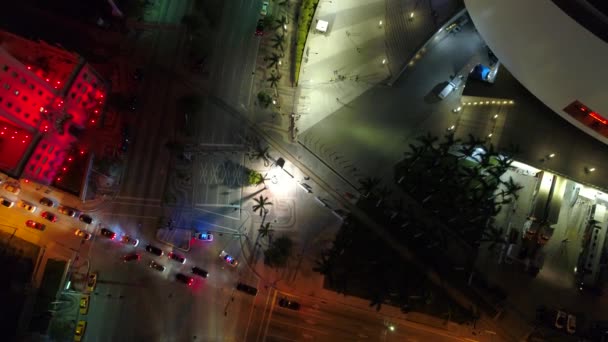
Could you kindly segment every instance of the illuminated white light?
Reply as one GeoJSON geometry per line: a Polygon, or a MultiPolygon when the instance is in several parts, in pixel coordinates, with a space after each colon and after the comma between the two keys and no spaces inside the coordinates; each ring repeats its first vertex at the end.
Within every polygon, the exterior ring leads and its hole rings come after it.
{"type": "Polygon", "coordinates": [[[498,117],[498,114],[496,114],[492,117],[495,119],[499,118],[498,117]]]}
{"type": "Polygon", "coordinates": [[[383,65],[387,63],[385,62],[387,62],[385,58],[382,60],[382,63],[383,65]]]}

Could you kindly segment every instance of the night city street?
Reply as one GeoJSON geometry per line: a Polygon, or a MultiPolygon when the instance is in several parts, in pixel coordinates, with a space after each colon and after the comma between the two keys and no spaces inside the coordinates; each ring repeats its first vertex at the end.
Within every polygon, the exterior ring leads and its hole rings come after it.
{"type": "Polygon", "coordinates": [[[0,17],[0,256],[5,266],[0,299],[1,341],[411,341],[608,341],[606,285],[608,278],[608,160],[608,100],[604,94],[608,45],[608,6],[599,0],[570,1],[556,0],[93,0],[27,0],[5,4],[0,17]]]}

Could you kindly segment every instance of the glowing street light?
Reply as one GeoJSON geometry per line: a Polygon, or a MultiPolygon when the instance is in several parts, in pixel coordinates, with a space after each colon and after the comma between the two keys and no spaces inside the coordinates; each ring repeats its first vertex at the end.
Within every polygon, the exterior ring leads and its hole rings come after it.
{"type": "Polygon", "coordinates": [[[388,328],[391,332],[394,332],[395,330],[395,326],[393,325],[389,325],[388,328]]]}
{"type": "Polygon", "coordinates": [[[410,20],[414,18],[414,12],[410,12],[409,18],[410,20]]]}

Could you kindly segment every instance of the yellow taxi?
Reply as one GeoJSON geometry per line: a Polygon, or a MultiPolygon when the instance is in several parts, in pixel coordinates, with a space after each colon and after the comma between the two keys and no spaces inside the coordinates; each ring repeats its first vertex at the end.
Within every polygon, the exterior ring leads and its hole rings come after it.
{"type": "Polygon", "coordinates": [[[87,294],[86,296],[82,296],[80,300],[79,311],[81,315],[85,315],[88,313],[89,301],[89,297],[87,294]]]}
{"type": "Polygon", "coordinates": [[[96,273],[90,273],[87,279],[87,291],[92,292],[94,291],[96,285],[98,274],[96,273]]]}
{"type": "Polygon", "coordinates": [[[81,341],[85,332],[87,322],[82,320],[80,320],[77,324],[76,326],[74,338],[74,341],[78,342],[81,341]]]}

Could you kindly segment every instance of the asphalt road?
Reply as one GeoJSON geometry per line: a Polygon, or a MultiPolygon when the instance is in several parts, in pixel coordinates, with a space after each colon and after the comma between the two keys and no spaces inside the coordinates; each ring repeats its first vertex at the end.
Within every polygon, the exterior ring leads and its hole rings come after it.
{"type": "Polygon", "coordinates": [[[299,341],[303,340],[326,341],[406,341],[410,342],[425,341],[463,341],[461,339],[439,333],[435,330],[405,323],[398,323],[389,319],[384,319],[374,312],[320,300],[316,298],[306,297],[296,297],[273,290],[263,307],[256,307],[255,312],[260,321],[256,329],[248,330],[247,341],[299,341]],[[299,310],[289,309],[279,306],[279,301],[282,297],[302,304],[299,310]]]}

